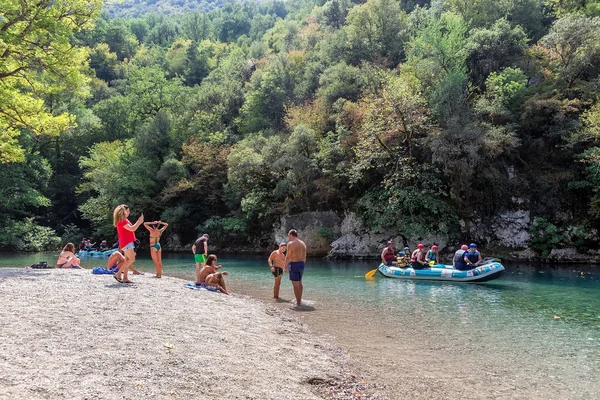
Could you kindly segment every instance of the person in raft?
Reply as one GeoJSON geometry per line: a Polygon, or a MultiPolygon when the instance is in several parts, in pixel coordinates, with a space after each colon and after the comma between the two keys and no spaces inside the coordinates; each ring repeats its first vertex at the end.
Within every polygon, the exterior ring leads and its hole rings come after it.
{"type": "Polygon", "coordinates": [[[215,273],[217,270],[223,267],[220,265],[216,266],[217,259],[216,255],[212,254],[206,258],[206,262],[200,273],[196,282],[196,286],[206,286],[206,277],[211,274],[215,273]]]}
{"type": "Polygon", "coordinates": [[[279,299],[279,293],[281,281],[283,274],[283,269],[285,265],[285,254],[287,247],[286,243],[280,243],[278,249],[273,251],[270,255],[268,259],[268,264],[274,277],[273,298],[275,299],[279,299]]]}
{"type": "Polygon", "coordinates": [[[403,268],[409,266],[409,261],[408,256],[405,251],[401,251],[398,256],[397,263],[398,263],[398,267],[403,268]]]}
{"type": "Polygon", "coordinates": [[[302,278],[306,260],[306,244],[298,238],[297,230],[293,229],[288,232],[288,239],[290,240],[287,245],[287,251],[283,270],[284,274],[289,266],[289,274],[293,287],[296,300],[297,306],[301,306],[301,301],[303,290],[302,278]]]}
{"type": "Polygon", "coordinates": [[[206,284],[206,290],[217,291],[228,295],[232,294],[226,290],[225,284],[223,276],[229,275],[227,271],[217,272],[208,275],[205,280],[206,284]]]}
{"type": "Polygon", "coordinates": [[[195,272],[197,285],[201,282],[200,277],[201,270],[204,268],[207,258],[208,244],[207,246],[209,236],[206,233],[197,239],[192,247],[192,252],[193,252],[196,265],[196,270],[195,272]]]}
{"type": "Polygon", "coordinates": [[[432,260],[433,264],[437,264],[438,252],[439,247],[437,245],[433,245],[430,250],[426,253],[426,255],[425,259],[427,263],[431,265],[432,260]]]}
{"type": "Polygon", "coordinates": [[[57,263],[57,268],[80,268],[80,260],[76,257],[74,253],[75,251],[75,247],[73,243],[67,243],[61,252],[58,258],[57,263]]]}
{"type": "Polygon", "coordinates": [[[138,219],[134,225],[127,219],[130,214],[130,210],[128,206],[123,203],[115,208],[113,215],[113,221],[114,225],[117,229],[118,239],[120,244],[120,248],[123,252],[126,260],[120,265],[116,274],[114,275],[115,279],[121,283],[134,283],[128,279],[128,271],[135,260],[136,256],[135,249],[135,244],[136,238],[134,233],[144,221],[143,213],[138,219]],[[122,273],[122,278],[120,277],[122,273]]]}
{"type": "Polygon", "coordinates": [[[382,263],[389,266],[393,266],[397,265],[397,258],[395,255],[394,248],[394,244],[393,240],[389,240],[387,243],[387,247],[384,248],[381,254],[382,263]]]}
{"type": "Polygon", "coordinates": [[[411,260],[411,267],[414,269],[424,269],[429,268],[429,264],[427,262],[425,258],[425,248],[424,244],[418,244],[416,250],[412,253],[411,260]]]}
{"type": "Polygon", "coordinates": [[[471,243],[468,250],[464,254],[463,259],[469,269],[473,269],[480,265],[483,261],[481,254],[477,251],[477,246],[475,243],[471,243]]]}
{"type": "Polygon", "coordinates": [[[88,251],[92,251],[96,249],[93,247],[96,243],[95,241],[93,244],[89,238],[86,242],[86,250],[88,251]]]}
{"type": "Polygon", "coordinates": [[[99,246],[100,251],[104,251],[108,249],[108,245],[107,240],[102,240],[99,246]]]}
{"type": "Polygon", "coordinates": [[[467,265],[464,260],[464,256],[468,249],[468,245],[462,245],[460,249],[455,252],[453,259],[453,267],[458,270],[466,270],[470,269],[467,265]]]}
{"type": "MultiPolygon", "coordinates": [[[[115,273],[118,271],[119,267],[125,260],[125,258],[121,251],[116,251],[110,255],[107,261],[107,269],[111,270],[115,273]]],[[[143,273],[136,269],[132,264],[129,268],[133,273],[135,275],[143,275],[143,273]]]]}
{"type": "Polygon", "coordinates": [[[161,246],[159,242],[163,232],[167,229],[168,225],[167,223],[160,221],[156,221],[152,222],[148,222],[144,223],[145,228],[149,231],[150,243],[150,249],[151,255],[155,268],[156,273],[155,278],[161,278],[163,265],[162,264],[162,251],[161,246]]]}

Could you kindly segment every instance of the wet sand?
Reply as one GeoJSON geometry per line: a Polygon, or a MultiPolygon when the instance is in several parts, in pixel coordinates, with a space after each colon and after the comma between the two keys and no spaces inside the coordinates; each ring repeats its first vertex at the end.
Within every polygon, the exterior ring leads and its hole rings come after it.
{"type": "Polygon", "coordinates": [[[182,280],[175,278],[152,279],[151,275],[133,276],[136,285],[119,284],[109,275],[92,275],[89,270],[34,270],[1,268],[0,277],[0,399],[275,399],[364,398],[360,378],[351,372],[346,355],[328,340],[314,335],[291,312],[242,296],[230,296],[184,288],[182,280]]]}

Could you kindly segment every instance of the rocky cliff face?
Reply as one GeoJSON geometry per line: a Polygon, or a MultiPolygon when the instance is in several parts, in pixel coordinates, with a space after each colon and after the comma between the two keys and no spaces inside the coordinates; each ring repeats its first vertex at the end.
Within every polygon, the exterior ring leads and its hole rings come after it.
{"type": "Polygon", "coordinates": [[[331,211],[327,212],[307,212],[290,216],[282,217],[279,225],[274,228],[273,236],[275,243],[288,242],[288,233],[290,229],[297,229],[299,238],[305,242],[307,246],[307,252],[309,256],[323,256],[327,255],[331,248],[331,242],[340,237],[342,221],[336,213],[331,211]]]}
{"type": "MultiPolygon", "coordinates": [[[[351,212],[341,217],[331,212],[309,212],[282,218],[280,225],[274,229],[273,235],[276,242],[287,241],[287,232],[293,228],[298,230],[300,236],[307,244],[309,256],[327,256],[333,258],[346,258],[366,259],[379,258],[382,250],[388,240],[395,240],[396,250],[408,245],[413,250],[419,242],[426,245],[439,244],[441,252],[452,253],[458,248],[459,243],[449,243],[446,237],[431,235],[427,237],[394,237],[388,231],[377,232],[369,231],[359,216],[351,212]]],[[[503,212],[489,220],[477,219],[461,221],[461,236],[469,241],[478,243],[486,256],[499,256],[506,259],[528,261],[557,262],[585,262],[600,263],[600,252],[593,250],[583,250],[571,248],[555,249],[546,257],[542,257],[527,246],[530,237],[529,228],[532,220],[528,210],[515,210],[503,212]]]]}

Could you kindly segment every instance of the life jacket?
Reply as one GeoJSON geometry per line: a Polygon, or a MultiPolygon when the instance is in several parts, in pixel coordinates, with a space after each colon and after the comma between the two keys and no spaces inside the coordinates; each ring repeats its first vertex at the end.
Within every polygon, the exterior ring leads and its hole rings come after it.
{"type": "Polygon", "coordinates": [[[434,263],[437,259],[437,253],[435,253],[431,250],[429,250],[426,256],[426,260],[429,261],[434,261],[434,263]]]}
{"type": "Polygon", "coordinates": [[[479,253],[480,252],[476,251],[473,253],[466,251],[463,257],[466,257],[470,262],[474,264],[478,262],[479,260],[479,253]]]}
{"type": "Polygon", "coordinates": [[[392,250],[388,247],[386,247],[386,251],[384,255],[384,259],[387,261],[392,259],[395,258],[394,251],[392,250]]]}
{"type": "Polygon", "coordinates": [[[466,251],[462,250],[459,250],[455,252],[455,254],[453,260],[454,263],[459,263],[464,264],[464,256],[466,251]]]}
{"type": "Polygon", "coordinates": [[[418,262],[416,261],[422,261],[422,259],[420,260],[419,257],[420,259],[419,255],[421,254],[420,249],[417,249],[412,253],[410,262],[413,263],[418,262]]]}

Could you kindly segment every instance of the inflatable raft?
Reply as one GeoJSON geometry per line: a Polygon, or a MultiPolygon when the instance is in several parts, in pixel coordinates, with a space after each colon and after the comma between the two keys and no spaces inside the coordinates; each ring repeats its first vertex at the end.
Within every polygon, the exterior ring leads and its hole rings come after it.
{"type": "Polygon", "coordinates": [[[75,255],[79,257],[79,258],[84,257],[107,257],[112,254],[119,250],[116,248],[114,248],[109,250],[103,251],[94,251],[96,250],[89,251],[85,250],[81,250],[75,255]]]}
{"type": "Polygon", "coordinates": [[[449,265],[438,264],[426,269],[414,269],[410,267],[403,268],[381,264],[378,269],[379,273],[390,278],[404,279],[423,280],[453,281],[458,282],[483,282],[499,278],[505,271],[504,267],[499,262],[489,262],[467,271],[461,271],[456,269],[449,265]]]}

